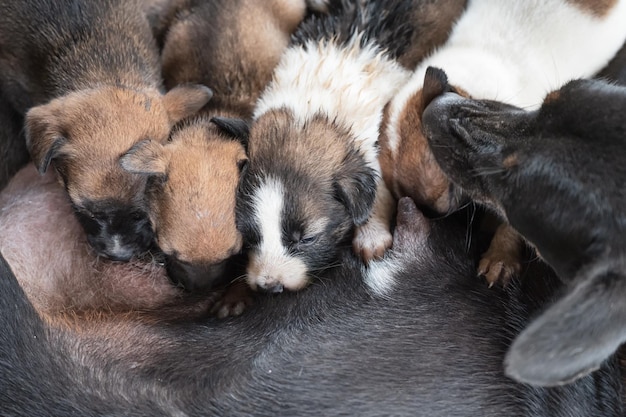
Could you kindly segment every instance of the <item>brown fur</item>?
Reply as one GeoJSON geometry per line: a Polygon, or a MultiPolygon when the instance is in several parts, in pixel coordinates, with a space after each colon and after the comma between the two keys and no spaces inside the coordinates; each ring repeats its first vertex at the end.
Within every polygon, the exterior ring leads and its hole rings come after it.
{"type": "Polygon", "coordinates": [[[163,61],[165,83],[169,88],[189,82],[209,84],[215,92],[213,99],[205,108],[202,115],[189,120],[177,127],[168,144],[162,145],[152,142],[139,146],[124,157],[123,166],[131,172],[164,177],[167,171],[167,180],[156,181],[160,186],[152,187],[149,194],[150,218],[157,232],[157,243],[167,255],[192,266],[212,266],[222,262],[241,250],[241,236],[235,225],[235,195],[239,178],[239,170],[247,158],[242,144],[227,137],[210,119],[215,116],[247,119],[251,117],[254,104],[271,77],[272,72],[289,40],[290,34],[304,17],[306,6],[304,1],[277,0],[262,2],[250,0],[224,0],[208,2],[173,2],[176,11],[170,11],[171,23],[164,42],[163,61]]]}
{"type": "Polygon", "coordinates": [[[210,98],[210,90],[202,86],[187,86],[162,95],[157,48],[140,1],[103,0],[96,2],[85,1],[70,8],[63,2],[48,1],[32,2],[15,2],[3,4],[3,15],[0,19],[0,79],[13,106],[25,115],[25,137],[33,161],[41,173],[45,172],[51,162],[60,175],[92,244],[104,255],[119,259],[127,259],[148,249],[152,238],[143,211],[143,192],[145,178],[122,171],[117,161],[132,145],[147,138],[164,141],[174,123],[198,111],[210,98]],[[93,224],[87,225],[90,216],[93,224]]]}
{"type": "MultiPolygon", "coordinates": [[[[382,173],[388,187],[397,199],[406,196],[410,197],[418,204],[435,209],[438,213],[446,213],[455,204],[450,193],[450,182],[437,163],[430,149],[426,138],[422,130],[421,117],[426,106],[434,97],[431,92],[441,88],[436,79],[426,77],[424,88],[411,96],[402,110],[395,128],[401,140],[395,153],[389,148],[389,115],[390,105],[386,106],[381,129],[380,142],[381,147],[380,158],[382,173]]],[[[460,88],[454,88],[455,92],[466,97],[470,96],[460,88]]]]}
{"type": "Polygon", "coordinates": [[[588,12],[597,17],[601,18],[607,15],[608,13],[613,7],[617,2],[617,0],[565,0],[574,5],[584,11],[588,12]]]}
{"type": "Polygon", "coordinates": [[[170,284],[162,267],[156,261],[148,262],[135,261],[128,263],[111,262],[97,258],[89,248],[83,231],[73,215],[64,192],[51,173],[39,177],[33,166],[27,166],[18,173],[0,195],[0,250],[11,266],[18,280],[36,309],[42,314],[52,316],[78,311],[95,310],[120,312],[134,310],[157,309],[177,300],[182,296],[181,292],[170,284]]]}
{"type": "Polygon", "coordinates": [[[241,101],[254,102],[269,80],[281,54],[288,44],[289,36],[304,17],[306,10],[305,1],[294,1],[276,0],[260,2],[253,0],[222,0],[193,4],[186,10],[180,11],[169,29],[162,54],[163,70],[166,87],[170,88],[181,83],[201,81],[213,89],[217,97],[231,96],[235,99],[237,94],[241,101]]]}
{"type": "Polygon", "coordinates": [[[215,126],[205,119],[183,127],[174,132],[171,141],[165,144],[149,141],[141,143],[127,154],[123,160],[124,167],[133,172],[148,174],[161,178],[149,192],[150,218],[157,231],[157,240],[160,247],[167,254],[176,253],[180,261],[190,263],[211,264],[218,263],[240,251],[242,238],[235,226],[235,193],[239,176],[238,165],[247,158],[240,143],[223,137],[215,126]]]}
{"type": "MultiPolygon", "coordinates": [[[[452,91],[464,97],[469,97],[468,93],[461,88],[448,85],[446,80],[431,76],[427,72],[422,89],[415,92],[405,104],[394,128],[401,139],[395,154],[389,147],[389,104],[386,108],[380,137],[381,149],[380,157],[382,173],[387,185],[396,198],[409,196],[417,203],[433,209],[442,214],[457,209],[460,197],[436,161],[422,129],[421,119],[425,108],[435,97],[446,91],[452,91]]],[[[505,284],[521,269],[520,261],[523,239],[511,228],[502,224],[496,229],[488,250],[483,255],[477,273],[484,276],[491,286],[498,281],[505,284]]],[[[516,164],[515,154],[502,163],[505,164],[516,164]]]]}
{"type": "Polygon", "coordinates": [[[415,23],[416,30],[414,31],[407,51],[397,59],[404,66],[411,69],[415,68],[423,58],[431,53],[437,47],[444,44],[448,37],[456,20],[458,19],[465,9],[468,0],[418,1],[409,20],[415,23]]]}

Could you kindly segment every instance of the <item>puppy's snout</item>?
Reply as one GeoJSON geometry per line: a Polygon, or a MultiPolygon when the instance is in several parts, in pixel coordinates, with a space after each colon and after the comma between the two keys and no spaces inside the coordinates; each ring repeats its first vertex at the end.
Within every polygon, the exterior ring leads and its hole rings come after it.
{"type": "Polygon", "coordinates": [[[189,291],[193,291],[207,289],[211,288],[220,283],[225,273],[227,261],[223,261],[217,264],[194,264],[182,261],[173,256],[168,256],[166,261],[168,275],[172,281],[182,286],[189,291]]]}
{"type": "Polygon", "coordinates": [[[268,282],[258,285],[258,289],[262,292],[273,294],[281,293],[285,290],[283,284],[279,283],[266,283],[268,282]]]}
{"type": "Polygon", "coordinates": [[[76,213],[87,235],[89,243],[99,255],[118,261],[128,261],[134,256],[140,255],[148,251],[153,246],[153,231],[147,215],[143,211],[121,210],[97,212],[87,212],[83,210],[76,213]]]}

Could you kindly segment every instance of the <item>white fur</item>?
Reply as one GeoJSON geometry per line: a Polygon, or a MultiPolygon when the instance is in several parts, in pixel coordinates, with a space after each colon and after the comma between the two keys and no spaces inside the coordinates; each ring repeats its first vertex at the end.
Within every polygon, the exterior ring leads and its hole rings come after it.
{"type": "Polygon", "coordinates": [[[383,107],[409,78],[410,73],[382,53],[377,46],[370,44],[360,48],[360,36],[356,35],[348,45],[341,46],[329,41],[316,42],[310,41],[304,46],[291,47],[283,55],[274,73],[272,81],[261,97],[255,110],[255,120],[271,109],[285,107],[291,110],[298,123],[303,124],[317,114],[323,114],[342,125],[350,131],[358,148],[362,151],[370,165],[379,172],[376,145],[383,107]]]}
{"type": "Polygon", "coordinates": [[[532,0],[514,1],[492,0],[470,0],[467,10],[456,24],[446,44],[421,63],[415,71],[410,80],[391,102],[387,133],[392,154],[396,155],[400,140],[396,128],[402,110],[412,95],[422,87],[427,66],[442,68],[448,76],[450,84],[461,88],[477,99],[494,99],[528,109],[538,108],[547,93],[560,87],[572,79],[590,77],[606,65],[623,44],[626,38],[626,0],[620,0],[604,19],[594,16],[562,0],[532,0]]]}
{"type": "Polygon", "coordinates": [[[255,191],[253,198],[255,220],[260,229],[261,240],[258,247],[251,251],[247,274],[247,281],[254,290],[259,286],[264,287],[270,287],[280,283],[287,289],[296,290],[305,286],[308,282],[306,265],[299,258],[289,255],[282,243],[281,211],[282,212],[285,190],[281,181],[273,178],[268,178],[255,191]]]}
{"type": "MultiPolygon", "coordinates": [[[[380,176],[377,143],[383,108],[403,84],[409,79],[410,73],[388,57],[374,44],[360,45],[361,35],[357,34],[345,45],[338,45],[332,41],[309,42],[302,46],[291,47],[283,55],[274,73],[272,81],[259,100],[254,115],[256,120],[271,109],[288,108],[298,124],[303,125],[312,117],[321,114],[348,130],[357,149],[361,152],[369,166],[380,176]]],[[[392,243],[389,228],[394,202],[380,177],[377,184],[377,197],[370,222],[358,228],[355,246],[357,253],[383,252],[392,243]]],[[[273,257],[275,262],[285,258],[285,249],[277,242],[263,245],[256,251],[256,259],[273,257]]],[[[270,264],[268,260],[262,267],[257,265],[250,269],[267,271],[270,264]]],[[[262,233],[268,232],[272,237],[276,232],[269,232],[270,224],[264,220],[258,220],[265,222],[262,233]]],[[[274,220],[271,227],[281,227],[274,220]]]]}
{"type": "Polygon", "coordinates": [[[402,270],[402,262],[391,255],[382,260],[371,262],[367,267],[363,266],[361,270],[364,282],[375,296],[385,298],[390,297],[391,290],[394,288],[396,281],[396,277],[402,270]]]}

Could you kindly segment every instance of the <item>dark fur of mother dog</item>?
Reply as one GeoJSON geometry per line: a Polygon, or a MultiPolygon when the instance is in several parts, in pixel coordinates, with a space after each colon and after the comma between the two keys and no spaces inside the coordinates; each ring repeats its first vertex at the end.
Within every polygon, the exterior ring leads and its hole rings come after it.
{"type": "Polygon", "coordinates": [[[209,319],[178,321],[159,316],[92,316],[71,318],[68,325],[48,325],[36,313],[4,261],[0,262],[0,411],[3,416],[196,416],[217,415],[240,416],[337,416],[342,415],[447,416],[619,416],[623,414],[621,375],[617,360],[609,358],[597,372],[563,388],[536,388],[514,382],[503,374],[502,361],[507,346],[533,313],[547,301],[558,282],[544,265],[531,261],[520,282],[515,279],[505,288],[488,288],[474,276],[479,252],[473,245],[468,253],[465,243],[468,228],[466,212],[436,221],[427,220],[408,198],[400,201],[393,251],[382,261],[371,263],[367,269],[347,248],[341,253],[342,267],[330,271],[301,292],[263,297],[239,318],[223,320],[209,319]],[[376,275],[387,275],[394,284],[385,297],[377,296],[370,286],[376,275]]]}

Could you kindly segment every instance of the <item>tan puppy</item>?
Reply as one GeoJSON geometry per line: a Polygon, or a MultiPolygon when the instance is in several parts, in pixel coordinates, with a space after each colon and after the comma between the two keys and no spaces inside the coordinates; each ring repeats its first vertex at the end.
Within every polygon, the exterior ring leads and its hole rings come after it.
{"type": "Polygon", "coordinates": [[[143,198],[145,178],[123,171],[118,163],[119,157],[140,140],[151,138],[158,141],[165,140],[175,122],[194,113],[210,99],[210,90],[201,86],[184,86],[162,95],[157,47],[139,1],[105,0],[83,0],[71,4],[50,0],[35,2],[1,1],[0,32],[0,80],[4,94],[16,110],[25,115],[26,139],[33,161],[42,174],[52,163],[65,187],[91,244],[101,254],[113,259],[127,260],[132,256],[146,251],[152,243],[152,233],[145,210],[143,198]]]}
{"type": "MultiPolygon", "coordinates": [[[[440,213],[446,213],[457,208],[460,202],[458,190],[453,187],[437,165],[421,130],[421,114],[431,98],[425,75],[429,66],[439,67],[447,73],[453,90],[460,94],[481,99],[495,99],[522,107],[534,107],[540,104],[545,94],[573,78],[589,77],[605,66],[623,43],[626,36],[626,0],[614,0],[602,2],[563,0],[511,3],[492,0],[473,0],[455,26],[447,43],[419,65],[408,83],[394,98],[386,109],[381,137],[381,166],[386,183],[396,197],[409,196],[419,203],[433,208],[440,213]]],[[[520,239],[515,231],[506,225],[497,229],[495,239],[479,265],[479,271],[491,283],[508,278],[519,270],[519,253],[522,247],[520,239]]],[[[468,175],[490,175],[486,173],[468,172],[468,175]]],[[[435,77],[433,85],[439,83],[435,77]]]]}
{"type": "Polygon", "coordinates": [[[26,294],[40,313],[50,315],[65,312],[74,312],[92,310],[115,311],[158,309],[181,298],[182,292],[169,283],[164,268],[155,261],[150,263],[135,261],[126,263],[112,262],[94,256],[80,225],[76,219],[63,189],[51,171],[40,177],[34,166],[27,166],[17,173],[0,195],[0,250],[10,264],[26,294]]]}
{"type": "MultiPolygon", "coordinates": [[[[242,239],[235,222],[235,199],[240,173],[247,163],[245,148],[247,126],[244,120],[251,117],[254,103],[270,79],[272,72],[289,40],[289,36],[304,17],[307,4],[303,1],[216,0],[208,2],[188,2],[187,7],[176,12],[166,36],[162,55],[165,84],[169,87],[191,82],[210,85],[215,94],[201,116],[187,120],[174,130],[168,143],[162,144],[155,141],[146,141],[137,145],[122,158],[122,166],[130,172],[146,175],[152,178],[148,193],[150,219],[156,231],[157,244],[168,257],[168,271],[171,277],[189,289],[215,285],[224,274],[227,260],[241,250],[242,239]]],[[[241,313],[243,304],[233,305],[232,313],[241,313]]],[[[230,313],[225,309],[220,315],[230,313]]]]}

